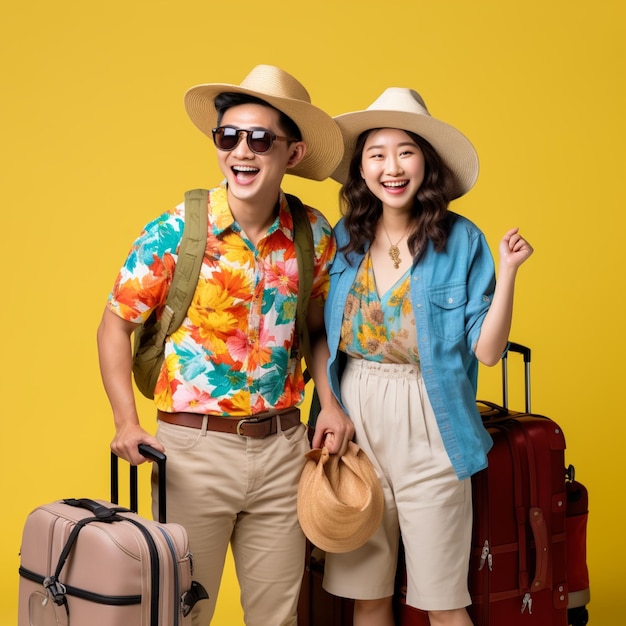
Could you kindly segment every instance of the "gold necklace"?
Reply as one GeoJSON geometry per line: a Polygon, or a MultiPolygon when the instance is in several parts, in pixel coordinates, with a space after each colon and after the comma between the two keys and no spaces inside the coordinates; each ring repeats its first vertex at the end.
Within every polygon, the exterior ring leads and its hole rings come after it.
{"type": "Polygon", "coordinates": [[[406,231],[395,244],[392,242],[387,230],[383,221],[382,223],[383,229],[389,241],[390,245],[388,250],[388,254],[392,261],[395,269],[399,268],[401,262],[400,253],[398,245],[407,234],[406,231]]]}

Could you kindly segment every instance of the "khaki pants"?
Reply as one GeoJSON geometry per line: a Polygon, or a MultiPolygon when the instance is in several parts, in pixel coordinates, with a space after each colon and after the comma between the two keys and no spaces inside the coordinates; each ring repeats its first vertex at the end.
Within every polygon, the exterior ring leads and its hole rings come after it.
{"type": "MultiPolygon", "coordinates": [[[[199,602],[194,609],[192,626],[208,626],[213,616],[228,546],[231,544],[241,595],[245,623],[249,626],[290,626],[296,624],[297,603],[303,573],[305,540],[298,523],[296,506],[298,482],[309,445],[304,424],[260,440],[201,430],[159,422],[157,437],[164,444],[167,457],[167,521],[181,523],[187,529],[194,565],[194,579],[204,585],[211,599],[199,602]]],[[[157,510],[157,490],[153,479],[153,510],[157,510]]]]}

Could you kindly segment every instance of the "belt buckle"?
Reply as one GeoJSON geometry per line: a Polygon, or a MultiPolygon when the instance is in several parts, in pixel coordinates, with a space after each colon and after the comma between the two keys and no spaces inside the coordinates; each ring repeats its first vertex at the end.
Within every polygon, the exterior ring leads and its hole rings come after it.
{"type": "Polygon", "coordinates": [[[242,426],[247,423],[259,423],[265,420],[261,420],[256,418],[250,417],[246,417],[238,421],[236,428],[236,434],[242,437],[247,437],[241,431],[242,426]]]}
{"type": "Polygon", "coordinates": [[[236,434],[241,437],[245,437],[245,435],[241,432],[241,428],[245,423],[249,422],[249,418],[246,418],[239,420],[236,427],[236,434]]]}
{"type": "Polygon", "coordinates": [[[277,413],[266,412],[270,414],[263,415],[263,413],[261,417],[256,416],[243,418],[238,421],[236,428],[236,434],[242,437],[247,437],[241,431],[242,426],[247,423],[254,424],[259,424],[268,420],[272,419],[277,413]]]}

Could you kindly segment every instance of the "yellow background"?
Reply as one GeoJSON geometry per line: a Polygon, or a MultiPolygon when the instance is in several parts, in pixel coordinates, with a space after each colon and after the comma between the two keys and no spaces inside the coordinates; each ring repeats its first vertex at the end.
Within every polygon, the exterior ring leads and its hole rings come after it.
{"type": "MultiPolygon", "coordinates": [[[[314,102],[333,115],[367,106],[388,86],[413,87],[423,95],[433,115],[454,124],[471,138],[481,158],[481,175],[473,192],[452,206],[481,225],[494,251],[504,230],[518,224],[537,251],[520,273],[512,338],[533,347],[533,409],[553,417],[565,430],[568,458],[590,490],[589,562],[592,589],[591,624],[602,626],[622,624],[626,552],[622,453],[626,432],[624,410],[624,279],[625,11],[620,0],[591,3],[574,0],[481,1],[319,0],[310,4],[284,1],[116,0],[94,3],[75,0],[3,2],[0,11],[0,50],[2,58],[0,159],[3,263],[1,390],[0,624],[15,625],[21,528],[30,509],[60,497],[108,497],[108,447],[113,425],[98,373],[95,333],[108,291],[134,237],[148,220],[179,202],[185,189],[216,184],[220,180],[211,143],[188,121],[181,102],[185,89],[200,82],[240,82],[256,63],[280,64],[306,84],[314,102]]],[[[338,186],[331,181],[312,183],[287,176],[283,187],[324,210],[335,222],[338,186]]],[[[242,623],[236,583],[229,563],[214,625],[236,626],[242,623]]],[[[495,400],[500,397],[499,370],[483,370],[480,396],[495,400]]],[[[519,376],[512,359],[512,407],[522,407],[519,376]]],[[[151,406],[142,401],[144,424],[153,427],[151,406]]]]}

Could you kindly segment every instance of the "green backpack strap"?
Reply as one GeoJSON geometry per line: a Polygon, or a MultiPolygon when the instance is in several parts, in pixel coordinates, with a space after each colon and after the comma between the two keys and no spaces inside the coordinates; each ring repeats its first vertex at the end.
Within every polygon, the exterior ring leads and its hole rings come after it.
{"type": "Polygon", "coordinates": [[[171,313],[166,332],[167,337],[179,328],[185,318],[196,288],[202,265],[206,246],[208,221],[207,213],[208,193],[207,189],[196,189],[185,192],[185,223],[176,265],[165,306],[171,313]]]}
{"type": "Polygon", "coordinates": [[[178,252],[178,258],[161,318],[157,320],[157,315],[155,310],[135,332],[132,369],[136,385],[140,392],[148,398],[154,398],[154,391],[164,357],[165,339],[179,328],[186,315],[198,282],[206,246],[208,219],[207,212],[208,190],[197,189],[185,192],[185,219],[183,232],[178,252]]]}
{"type": "MultiPolygon", "coordinates": [[[[300,199],[293,195],[285,194],[292,214],[294,225],[294,237],[299,277],[299,286],[296,309],[296,330],[298,335],[300,354],[304,357],[307,364],[311,363],[311,347],[307,324],[307,317],[313,283],[314,271],[314,245],[312,227],[307,212],[300,199]]],[[[304,374],[306,383],[311,377],[307,369],[304,374]]]]}

